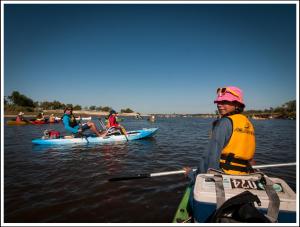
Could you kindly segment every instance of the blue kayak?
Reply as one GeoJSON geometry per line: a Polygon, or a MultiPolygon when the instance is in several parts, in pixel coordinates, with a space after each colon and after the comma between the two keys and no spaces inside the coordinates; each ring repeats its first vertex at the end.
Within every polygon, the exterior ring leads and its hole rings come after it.
{"type": "Polygon", "coordinates": [[[127,137],[124,135],[116,134],[118,135],[111,135],[103,137],[90,136],[86,137],[74,138],[70,138],[62,137],[54,139],[45,139],[41,138],[32,140],[33,145],[34,144],[41,145],[56,145],[75,144],[79,144],[96,143],[100,144],[116,142],[123,141],[128,141],[141,139],[153,136],[159,128],[151,128],[147,129],[143,129],[134,131],[128,131],[127,133],[127,137]]]}

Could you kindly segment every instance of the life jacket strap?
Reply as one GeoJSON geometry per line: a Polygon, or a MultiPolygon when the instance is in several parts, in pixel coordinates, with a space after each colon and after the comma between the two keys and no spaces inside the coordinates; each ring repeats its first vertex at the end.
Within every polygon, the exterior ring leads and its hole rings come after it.
{"type": "Polygon", "coordinates": [[[253,169],[248,160],[245,160],[234,157],[234,155],[233,153],[229,153],[228,155],[221,154],[221,160],[225,160],[225,162],[220,162],[220,167],[225,170],[231,170],[243,172],[250,173],[248,172],[253,172],[253,169]],[[237,166],[232,164],[233,163],[240,164],[245,166],[237,166]]]}

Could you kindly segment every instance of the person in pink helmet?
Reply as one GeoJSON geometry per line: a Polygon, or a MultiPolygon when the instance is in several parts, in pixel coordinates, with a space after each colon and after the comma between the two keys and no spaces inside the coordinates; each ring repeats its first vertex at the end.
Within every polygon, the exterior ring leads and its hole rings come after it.
{"type": "Polygon", "coordinates": [[[253,171],[251,164],[253,164],[253,159],[255,151],[255,134],[253,124],[241,113],[244,111],[245,105],[243,98],[243,92],[240,88],[232,86],[220,88],[217,89],[217,96],[214,102],[217,106],[218,111],[220,118],[213,122],[212,132],[208,147],[208,148],[204,153],[196,172],[192,173],[189,167],[184,168],[187,174],[192,180],[199,173],[206,173],[209,168],[220,170],[228,174],[247,174],[253,171]]]}

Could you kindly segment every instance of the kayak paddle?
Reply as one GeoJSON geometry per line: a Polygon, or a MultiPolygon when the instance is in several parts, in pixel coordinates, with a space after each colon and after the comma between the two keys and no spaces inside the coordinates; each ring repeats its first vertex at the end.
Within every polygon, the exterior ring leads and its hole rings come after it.
{"type": "MultiPolygon", "coordinates": [[[[168,171],[164,172],[152,173],[138,174],[133,176],[129,176],[112,178],[108,179],[108,181],[120,181],[124,180],[141,179],[154,177],[163,176],[180,174],[184,174],[185,172],[185,170],[178,170],[176,171],[168,171]]],[[[292,163],[285,163],[273,164],[259,165],[255,165],[251,167],[254,169],[261,169],[274,167],[291,166],[296,165],[296,162],[292,163]]],[[[192,171],[196,171],[198,169],[192,169],[192,171]]]]}
{"type": "Polygon", "coordinates": [[[106,127],[103,122],[101,118],[98,118],[99,121],[101,126],[103,129],[104,130],[106,130],[106,127]]]}
{"type": "Polygon", "coordinates": [[[153,173],[139,174],[132,176],[119,177],[113,178],[108,179],[108,181],[120,181],[125,180],[138,179],[149,178],[153,177],[162,176],[178,174],[185,173],[185,170],[179,170],[177,171],[171,171],[163,172],[153,173]]]}
{"type": "Polygon", "coordinates": [[[127,133],[124,127],[120,126],[122,127],[120,127],[122,132],[125,136],[127,141],[129,141],[127,135],[127,133]]]}

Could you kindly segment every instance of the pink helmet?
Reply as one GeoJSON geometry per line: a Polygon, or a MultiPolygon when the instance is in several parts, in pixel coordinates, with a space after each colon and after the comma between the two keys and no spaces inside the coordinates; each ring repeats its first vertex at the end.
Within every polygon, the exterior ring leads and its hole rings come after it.
{"type": "Polygon", "coordinates": [[[217,97],[214,101],[214,103],[217,103],[222,101],[237,102],[243,105],[244,108],[245,106],[243,99],[243,91],[237,87],[231,86],[228,87],[220,88],[217,89],[217,97]]]}

